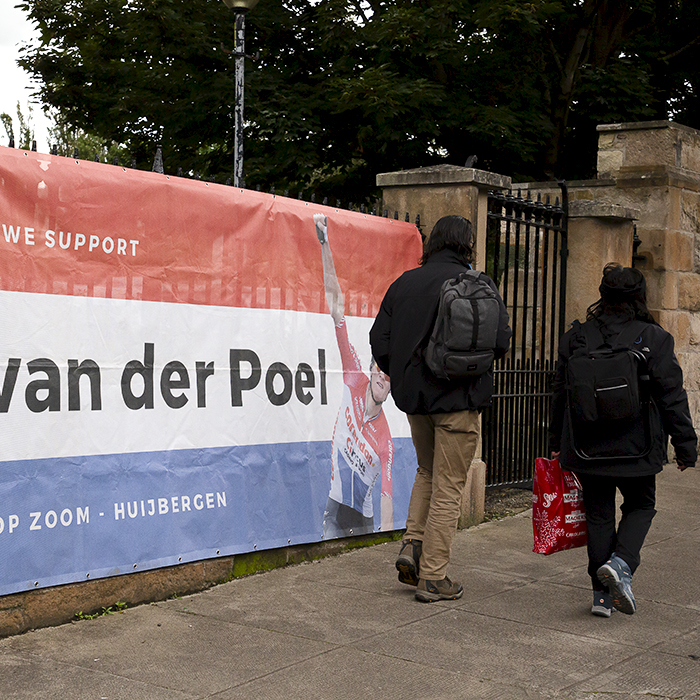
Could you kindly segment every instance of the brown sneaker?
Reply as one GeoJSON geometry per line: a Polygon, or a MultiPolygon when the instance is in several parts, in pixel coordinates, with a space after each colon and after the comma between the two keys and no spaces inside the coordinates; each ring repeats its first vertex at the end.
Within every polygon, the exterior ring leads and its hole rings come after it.
{"type": "Polygon", "coordinates": [[[463,586],[458,582],[452,582],[447,576],[444,579],[435,581],[427,580],[421,578],[418,583],[415,598],[422,602],[433,602],[441,600],[455,600],[461,598],[463,594],[463,586]]]}
{"type": "Polygon", "coordinates": [[[395,564],[396,568],[399,572],[398,579],[401,583],[414,586],[418,585],[419,575],[419,563],[422,550],[422,541],[411,539],[402,541],[402,546],[395,564]]]}

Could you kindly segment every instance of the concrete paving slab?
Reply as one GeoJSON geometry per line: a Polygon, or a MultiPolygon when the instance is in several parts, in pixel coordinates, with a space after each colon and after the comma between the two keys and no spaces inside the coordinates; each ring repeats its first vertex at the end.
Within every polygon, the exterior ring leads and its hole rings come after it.
{"type": "MultiPolygon", "coordinates": [[[[340,555],[316,564],[297,566],[298,578],[310,581],[322,581],[328,584],[352,587],[371,592],[379,592],[383,594],[409,600],[414,597],[415,588],[399,583],[395,563],[399,548],[396,543],[389,543],[371,548],[375,550],[381,550],[380,556],[366,557],[355,552],[340,555]]],[[[464,599],[478,599],[485,595],[492,595],[501,590],[506,590],[523,585],[533,580],[518,572],[483,571],[469,566],[462,562],[456,552],[453,564],[450,568],[450,575],[464,584],[464,599]]],[[[461,539],[467,533],[459,533],[457,540],[461,539]]]]}
{"type": "Polygon", "coordinates": [[[700,503],[700,469],[688,470],[682,473],[667,467],[659,478],[664,480],[663,490],[657,496],[657,512],[644,545],[649,545],[679,535],[688,537],[696,542],[700,541],[700,522],[697,518],[697,509],[680,506],[687,503],[689,498],[700,503]]]}
{"type": "Polygon", "coordinates": [[[475,678],[536,689],[556,691],[587,679],[612,665],[621,663],[639,653],[639,649],[592,638],[474,613],[455,607],[442,613],[404,627],[397,633],[379,636],[351,645],[369,652],[387,654],[392,657],[470,675],[475,678]]]}
{"type": "Polygon", "coordinates": [[[297,637],[290,641],[286,636],[272,632],[164,609],[156,604],[128,610],[122,613],[51,629],[38,630],[4,641],[5,646],[14,651],[71,665],[75,667],[108,673],[199,697],[212,694],[331,649],[330,645],[297,637]]]}
{"type": "Polygon", "coordinates": [[[176,700],[193,700],[193,695],[112,674],[97,670],[77,666],[30,654],[1,650],[0,655],[0,696],[5,700],[42,700],[48,698],[78,700],[176,700]]]}
{"type": "Polygon", "coordinates": [[[547,556],[533,552],[533,540],[531,510],[519,514],[503,520],[484,524],[471,529],[459,532],[453,544],[451,567],[483,568],[532,580],[554,575],[581,565],[581,558],[576,550],[568,550],[547,556]]]}
{"type": "Polygon", "coordinates": [[[521,688],[512,684],[498,683],[488,679],[476,679],[467,673],[407,661],[382,654],[373,654],[349,648],[333,651],[216,695],[215,700],[316,700],[331,700],[335,698],[380,698],[384,700],[404,700],[408,697],[435,700],[477,699],[482,700],[554,700],[553,693],[521,688]]]}
{"type": "Polygon", "coordinates": [[[676,637],[660,643],[655,649],[656,651],[674,655],[696,661],[698,673],[700,677],[700,625],[691,631],[686,633],[679,633],[676,637]]]}
{"type": "Polygon", "coordinates": [[[304,581],[322,581],[332,585],[356,588],[370,592],[387,595],[400,595],[404,586],[398,582],[396,575],[395,562],[400,546],[397,541],[375,546],[365,550],[357,550],[333,556],[319,561],[307,563],[295,567],[295,576],[302,586],[304,581]]]}
{"type": "Polygon", "coordinates": [[[613,666],[577,686],[581,690],[608,693],[634,693],[637,697],[690,698],[696,700],[700,695],[700,670],[696,661],[669,654],[649,652],[613,666]]]}
{"type": "Polygon", "coordinates": [[[633,588],[635,596],[641,599],[660,601],[670,605],[676,605],[700,611],[700,545],[695,541],[684,536],[645,546],[642,551],[642,563],[633,578],[633,588]]]}
{"type": "Polygon", "coordinates": [[[558,584],[542,585],[539,581],[522,587],[501,593],[477,604],[465,602],[460,605],[462,609],[529,625],[535,628],[543,628],[565,632],[584,637],[640,648],[648,648],[663,640],[669,640],[680,634],[689,632],[700,625],[700,614],[682,607],[639,600],[639,612],[632,617],[615,611],[610,619],[591,615],[592,592],[587,589],[558,584]]]}
{"type": "Polygon", "coordinates": [[[292,571],[283,576],[271,577],[266,573],[264,582],[258,575],[226,584],[210,591],[167,603],[169,608],[226,622],[230,622],[260,629],[271,630],[331,644],[344,644],[388,631],[404,624],[430,616],[435,612],[418,605],[410,605],[414,589],[401,590],[399,595],[388,595],[351,587],[332,585],[327,582],[298,579],[292,571]]]}

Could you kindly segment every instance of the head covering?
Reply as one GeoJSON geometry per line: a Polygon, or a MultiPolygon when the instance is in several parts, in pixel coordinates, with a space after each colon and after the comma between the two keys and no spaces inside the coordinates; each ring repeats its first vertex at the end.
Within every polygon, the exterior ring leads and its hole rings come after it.
{"type": "Polygon", "coordinates": [[[633,268],[626,268],[619,266],[614,267],[609,265],[605,270],[599,289],[600,296],[607,304],[631,303],[636,300],[643,301],[646,297],[646,282],[642,273],[633,268]]]}

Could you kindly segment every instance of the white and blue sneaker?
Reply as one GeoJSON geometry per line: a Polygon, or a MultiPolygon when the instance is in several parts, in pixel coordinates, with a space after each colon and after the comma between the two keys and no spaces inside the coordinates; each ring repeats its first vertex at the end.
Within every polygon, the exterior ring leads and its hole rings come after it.
{"type": "Polygon", "coordinates": [[[607,587],[613,606],[618,610],[626,614],[633,614],[636,610],[636,604],[631,585],[632,574],[627,563],[613,553],[610,559],[596,571],[597,577],[601,583],[607,587]]]}
{"type": "Polygon", "coordinates": [[[610,618],[613,610],[613,606],[610,595],[607,591],[594,590],[594,595],[593,604],[591,608],[591,613],[596,616],[610,618]]]}

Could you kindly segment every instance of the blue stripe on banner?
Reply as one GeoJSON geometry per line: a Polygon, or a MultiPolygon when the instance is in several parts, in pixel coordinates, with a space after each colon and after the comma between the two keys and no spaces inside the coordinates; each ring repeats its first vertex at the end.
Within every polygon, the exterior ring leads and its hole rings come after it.
{"type": "MultiPolygon", "coordinates": [[[[331,442],[262,445],[20,461],[0,463],[0,595],[26,590],[146,570],[220,556],[323,540],[322,517],[329,490],[331,467],[331,442]]],[[[395,454],[393,473],[394,528],[404,527],[415,469],[415,455],[410,438],[394,438],[395,454]]],[[[378,526],[380,488],[373,489],[375,520],[378,526]]]]}

